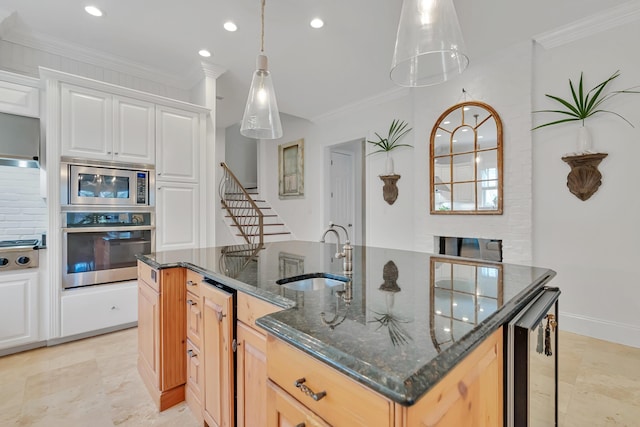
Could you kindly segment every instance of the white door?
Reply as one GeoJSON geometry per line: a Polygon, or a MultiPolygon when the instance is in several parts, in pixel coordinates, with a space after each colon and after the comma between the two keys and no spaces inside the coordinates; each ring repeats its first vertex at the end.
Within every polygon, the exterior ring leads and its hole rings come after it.
{"type": "Polygon", "coordinates": [[[113,96],[113,118],[114,122],[113,145],[113,153],[115,159],[132,163],[155,164],[155,106],[151,103],[139,100],[117,96],[113,96]]]}
{"type": "Polygon", "coordinates": [[[346,227],[349,233],[351,242],[355,242],[354,230],[353,226],[355,219],[355,207],[356,205],[354,183],[354,175],[355,167],[353,154],[349,152],[333,150],[330,153],[330,216],[329,220],[335,223],[346,227]]]}

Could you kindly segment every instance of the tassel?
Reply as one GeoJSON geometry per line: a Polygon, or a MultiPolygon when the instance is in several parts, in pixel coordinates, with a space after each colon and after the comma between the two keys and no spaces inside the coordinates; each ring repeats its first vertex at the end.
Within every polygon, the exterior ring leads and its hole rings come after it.
{"type": "Polygon", "coordinates": [[[543,329],[542,322],[538,326],[537,343],[536,351],[539,355],[543,353],[543,340],[544,342],[543,335],[543,329]]]}
{"type": "Polygon", "coordinates": [[[552,356],[551,341],[551,332],[550,319],[547,318],[547,324],[545,328],[545,355],[548,356],[552,356]]]}

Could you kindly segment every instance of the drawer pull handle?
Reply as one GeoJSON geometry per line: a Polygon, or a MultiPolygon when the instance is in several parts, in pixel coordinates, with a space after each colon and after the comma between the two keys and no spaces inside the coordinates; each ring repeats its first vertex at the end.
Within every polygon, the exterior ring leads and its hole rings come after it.
{"type": "Polygon", "coordinates": [[[296,427],[305,427],[305,423],[303,422],[304,423],[300,423],[295,426],[296,427]]]}
{"type": "Polygon", "coordinates": [[[216,311],[217,319],[220,322],[222,322],[223,318],[226,317],[226,314],[223,314],[222,311],[216,311]]]}
{"type": "Polygon", "coordinates": [[[295,381],[294,385],[298,388],[306,395],[312,398],[316,401],[318,401],[325,397],[327,393],[323,391],[316,393],[304,384],[306,380],[305,378],[302,378],[295,381]]]}
{"type": "Polygon", "coordinates": [[[187,352],[187,353],[190,358],[197,357],[197,355],[193,350],[189,349],[187,352]]]}
{"type": "Polygon", "coordinates": [[[187,299],[187,303],[190,307],[191,306],[197,305],[197,303],[190,299],[188,301],[187,299]]]}
{"type": "Polygon", "coordinates": [[[189,286],[196,286],[197,284],[196,282],[189,280],[187,282],[188,287],[189,286]]]}

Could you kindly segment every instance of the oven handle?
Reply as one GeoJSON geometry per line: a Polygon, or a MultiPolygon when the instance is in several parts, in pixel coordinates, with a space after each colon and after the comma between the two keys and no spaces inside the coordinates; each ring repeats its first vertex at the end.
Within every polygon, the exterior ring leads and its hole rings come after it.
{"type": "Polygon", "coordinates": [[[153,226],[124,226],[120,227],[68,227],[62,228],[62,231],[66,233],[78,233],[99,232],[122,231],[142,231],[153,230],[156,228],[153,226]]]}

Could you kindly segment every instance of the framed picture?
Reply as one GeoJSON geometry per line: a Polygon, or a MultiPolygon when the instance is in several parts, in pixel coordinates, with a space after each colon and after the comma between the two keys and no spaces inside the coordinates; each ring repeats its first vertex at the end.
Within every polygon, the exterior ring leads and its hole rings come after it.
{"type": "Polygon", "coordinates": [[[304,197],[304,140],[300,139],[291,143],[283,144],[278,146],[279,164],[279,199],[300,198],[304,197]]]}
{"type": "Polygon", "coordinates": [[[298,276],[304,274],[304,263],[305,257],[298,255],[283,252],[279,252],[279,274],[281,278],[286,278],[298,276]]]}

